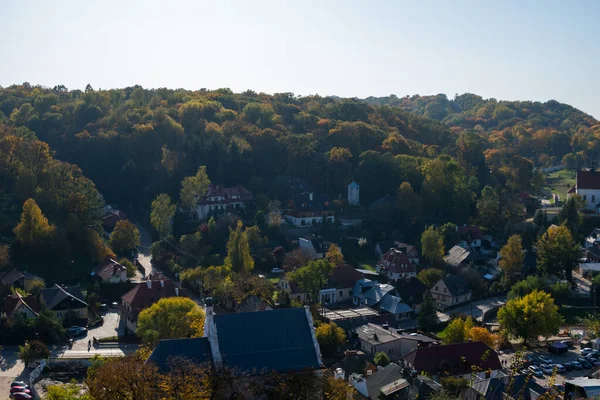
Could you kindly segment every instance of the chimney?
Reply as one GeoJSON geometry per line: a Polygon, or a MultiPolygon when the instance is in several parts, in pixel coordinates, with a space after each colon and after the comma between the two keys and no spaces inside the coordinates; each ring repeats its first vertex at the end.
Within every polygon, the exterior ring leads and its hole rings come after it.
{"type": "Polygon", "coordinates": [[[179,296],[179,288],[177,287],[175,287],[175,292],[176,296],[179,296]]]}
{"type": "Polygon", "coordinates": [[[160,284],[161,288],[164,288],[164,280],[160,280],[160,284]]]}
{"type": "Polygon", "coordinates": [[[343,380],[345,375],[344,370],[341,368],[336,368],[334,375],[334,378],[337,379],[341,379],[343,380]]]}
{"type": "Polygon", "coordinates": [[[149,289],[153,288],[152,287],[152,282],[149,278],[146,282],[148,290],[149,289]]]}

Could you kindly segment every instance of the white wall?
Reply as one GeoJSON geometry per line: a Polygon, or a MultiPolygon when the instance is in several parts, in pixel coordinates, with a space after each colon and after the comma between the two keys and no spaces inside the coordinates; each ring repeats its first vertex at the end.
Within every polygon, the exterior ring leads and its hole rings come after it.
{"type": "Polygon", "coordinates": [[[585,196],[586,209],[596,211],[596,206],[600,201],[600,190],[584,189],[577,189],[577,192],[583,200],[584,196],[585,196]]]}

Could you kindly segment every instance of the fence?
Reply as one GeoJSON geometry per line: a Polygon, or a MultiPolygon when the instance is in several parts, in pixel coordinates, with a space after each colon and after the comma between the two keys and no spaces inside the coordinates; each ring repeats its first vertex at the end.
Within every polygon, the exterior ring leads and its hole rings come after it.
{"type": "Polygon", "coordinates": [[[29,373],[29,387],[33,396],[31,397],[35,398],[39,398],[39,396],[35,389],[34,384],[35,381],[40,375],[44,369],[46,365],[46,360],[41,360],[38,366],[29,373]]]}

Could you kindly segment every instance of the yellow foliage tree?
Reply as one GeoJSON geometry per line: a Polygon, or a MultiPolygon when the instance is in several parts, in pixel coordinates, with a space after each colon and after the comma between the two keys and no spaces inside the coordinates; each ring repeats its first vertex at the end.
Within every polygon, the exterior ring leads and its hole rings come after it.
{"type": "Polygon", "coordinates": [[[336,244],[332,244],[329,248],[326,254],[326,259],[334,266],[345,263],[344,262],[344,258],[339,248],[336,244]]]}

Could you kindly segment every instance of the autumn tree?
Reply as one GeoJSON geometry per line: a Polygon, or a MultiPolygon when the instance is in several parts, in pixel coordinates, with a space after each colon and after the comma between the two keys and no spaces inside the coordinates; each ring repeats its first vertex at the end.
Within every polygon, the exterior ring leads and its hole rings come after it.
{"type": "Polygon", "coordinates": [[[398,188],[396,194],[396,208],[399,213],[400,222],[404,225],[415,226],[421,217],[423,209],[423,205],[421,197],[416,193],[414,191],[412,185],[408,182],[402,182],[398,188]]]}
{"type": "Polygon", "coordinates": [[[571,233],[569,229],[565,224],[560,226],[550,226],[546,232],[541,236],[537,243],[537,267],[540,272],[550,275],[556,275],[565,276],[570,282],[573,267],[578,264],[579,254],[579,246],[573,241],[571,233]]]}
{"type": "Polygon", "coordinates": [[[333,268],[331,263],[325,259],[311,261],[305,266],[295,270],[288,275],[290,279],[298,283],[300,289],[307,294],[307,298],[310,303],[315,303],[319,302],[319,292],[326,285],[328,277],[333,268]]]}
{"type": "Polygon", "coordinates": [[[438,323],[437,310],[437,306],[431,294],[427,291],[424,296],[423,302],[421,308],[421,310],[417,317],[420,328],[427,332],[431,330],[438,323]]]}
{"type": "Polygon", "coordinates": [[[439,335],[443,340],[444,344],[448,344],[461,343],[469,339],[469,334],[471,329],[474,325],[473,319],[469,317],[465,319],[461,318],[457,318],[453,319],[450,323],[439,335]]]}
{"type": "Polygon", "coordinates": [[[479,341],[483,342],[489,346],[493,349],[497,348],[499,344],[500,340],[500,336],[492,333],[486,328],[476,326],[471,328],[469,332],[469,336],[472,341],[479,341]]]}
{"type": "Polygon", "coordinates": [[[62,384],[50,385],[46,387],[46,394],[45,399],[50,400],[92,400],[91,396],[87,393],[83,392],[81,386],[77,384],[77,381],[73,379],[70,383],[62,384]]]}
{"type": "Polygon", "coordinates": [[[230,235],[227,244],[227,254],[224,265],[226,266],[235,272],[250,272],[254,267],[254,259],[251,257],[247,231],[242,230],[243,225],[241,221],[238,220],[235,230],[230,228],[230,235]]]}
{"type": "Polygon", "coordinates": [[[331,244],[331,245],[328,250],[325,257],[329,262],[330,264],[334,266],[339,265],[344,263],[344,258],[339,248],[336,244],[331,244]]]}
{"type": "Polygon", "coordinates": [[[548,337],[557,333],[563,322],[563,318],[558,311],[558,308],[549,294],[542,291],[535,290],[524,297],[512,299],[507,302],[505,306],[501,307],[498,313],[498,319],[500,326],[504,329],[511,335],[523,339],[525,344],[530,339],[536,339],[540,336],[548,337]]]}
{"type": "Polygon", "coordinates": [[[439,264],[443,258],[444,254],[444,239],[438,229],[432,225],[428,226],[421,236],[421,241],[422,253],[423,257],[431,263],[439,264]]]}
{"type": "Polygon", "coordinates": [[[43,214],[36,202],[32,199],[29,199],[24,203],[20,221],[14,229],[14,232],[18,241],[24,246],[35,246],[40,244],[49,240],[54,231],[54,227],[49,224],[48,220],[43,214]]]}
{"type": "Polygon", "coordinates": [[[161,299],[150,307],[144,310],[139,314],[136,333],[146,343],[155,344],[162,339],[170,339],[200,337],[203,335],[204,318],[204,311],[192,300],[185,297],[171,297],[161,299]]]}
{"type": "Polygon", "coordinates": [[[110,236],[110,247],[117,253],[123,254],[124,253],[128,253],[135,250],[140,243],[140,233],[136,225],[127,220],[122,220],[117,222],[115,227],[110,236]]]}
{"type": "Polygon", "coordinates": [[[169,196],[163,193],[158,195],[152,203],[152,209],[150,217],[152,226],[154,227],[159,234],[161,239],[169,236],[172,231],[172,223],[176,210],[176,206],[172,204],[169,196]]]}
{"type": "Polygon", "coordinates": [[[336,325],[336,324],[332,322],[330,323],[323,323],[316,328],[316,337],[321,351],[324,356],[332,356],[347,340],[344,330],[336,325]]]}
{"type": "Polygon", "coordinates": [[[513,235],[509,237],[506,245],[500,250],[500,257],[499,265],[506,275],[508,277],[512,279],[515,275],[521,272],[524,259],[524,254],[521,242],[521,237],[518,235],[513,235]]]}
{"type": "Polygon", "coordinates": [[[445,276],[445,274],[443,270],[436,268],[425,268],[417,273],[417,279],[425,285],[429,289],[445,276]]]}
{"type": "Polygon", "coordinates": [[[486,186],[482,191],[480,199],[477,202],[477,212],[480,223],[485,229],[493,230],[497,228],[501,220],[501,208],[499,196],[492,187],[486,186]]]}
{"type": "Polygon", "coordinates": [[[190,209],[194,207],[198,199],[203,197],[206,193],[211,182],[206,172],[206,166],[200,166],[195,176],[192,176],[184,178],[181,184],[180,197],[182,209],[190,209]]]}
{"type": "Polygon", "coordinates": [[[28,367],[29,361],[36,359],[46,359],[50,356],[50,352],[47,346],[42,342],[38,340],[27,341],[23,346],[19,346],[19,350],[17,354],[20,360],[22,360],[26,367],[27,365],[28,367]]]}

